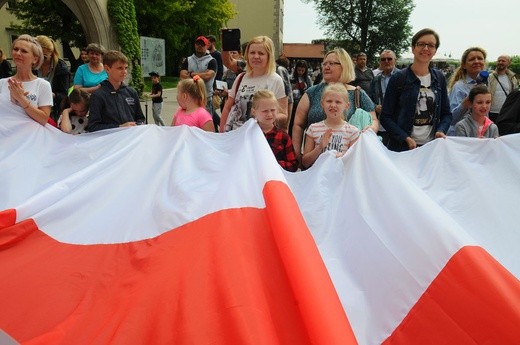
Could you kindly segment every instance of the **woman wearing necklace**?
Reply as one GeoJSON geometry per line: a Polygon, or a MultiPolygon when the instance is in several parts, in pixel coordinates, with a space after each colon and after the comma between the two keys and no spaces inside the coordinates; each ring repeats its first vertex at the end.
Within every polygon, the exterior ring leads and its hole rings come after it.
{"type": "Polygon", "coordinates": [[[412,65],[394,74],[389,81],[384,98],[380,120],[390,137],[388,148],[394,151],[404,151],[413,149],[437,138],[445,138],[452,119],[447,92],[447,87],[444,75],[438,70],[430,67],[430,63],[440,44],[439,37],[437,33],[431,29],[422,29],[412,37],[412,52],[414,56],[412,65]]]}
{"type": "Polygon", "coordinates": [[[13,77],[9,78],[0,79],[0,98],[9,100],[23,109],[27,115],[40,124],[45,125],[49,119],[51,108],[53,103],[51,85],[46,80],[36,77],[32,71],[38,69],[44,60],[42,48],[35,38],[25,34],[20,36],[13,42],[12,51],[12,57],[16,67],[16,73],[13,77]]]}
{"type": "Polygon", "coordinates": [[[41,66],[37,71],[37,76],[46,80],[51,84],[53,95],[54,105],[51,112],[51,116],[56,122],[58,119],[60,106],[62,101],[67,95],[68,90],[70,86],[70,71],[64,60],[61,59],[58,52],[54,41],[48,37],[40,34],[36,39],[42,48],[44,56],[44,60],[41,66]]]}
{"type": "Polygon", "coordinates": [[[87,47],[89,61],[77,68],[74,78],[74,88],[78,88],[88,93],[92,93],[100,87],[100,83],[108,78],[108,76],[105,70],[102,62],[102,58],[105,51],[102,46],[91,42],[87,47]]]}

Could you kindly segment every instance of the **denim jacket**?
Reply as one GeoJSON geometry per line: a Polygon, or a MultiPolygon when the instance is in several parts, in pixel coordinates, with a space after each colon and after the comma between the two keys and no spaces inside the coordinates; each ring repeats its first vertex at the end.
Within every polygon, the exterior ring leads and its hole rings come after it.
{"type": "MultiPolygon", "coordinates": [[[[382,125],[390,136],[389,149],[396,151],[404,151],[409,149],[405,139],[411,135],[415,116],[420,87],[420,81],[409,67],[396,73],[390,78],[385,95],[380,120],[382,125]]],[[[446,81],[444,75],[439,71],[430,67],[429,70],[431,77],[431,84],[430,88],[435,95],[435,111],[432,123],[435,132],[447,132],[452,119],[447,91],[446,81]]]]}

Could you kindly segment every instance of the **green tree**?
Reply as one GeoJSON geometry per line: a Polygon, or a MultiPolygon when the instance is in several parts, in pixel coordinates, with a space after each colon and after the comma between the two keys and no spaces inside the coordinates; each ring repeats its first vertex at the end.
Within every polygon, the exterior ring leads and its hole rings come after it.
{"type": "Polygon", "coordinates": [[[179,66],[183,58],[192,54],[194,39],[200,35],[214,34],[218,39],[220,30],[236,13],[234,7],[228,0],[212,0],[196,1],[174,0],[134,0],[139,31],[139,35],[166,39],[166,44],[167,70],[167,74],[177,75],[179,71],[179,66]]]}
{"type": "Polygon", "coordinates": [[[411,26],[409,22],[409,17],[414,7],[413,1],[407,0],[302,0],[307,3],[313,2],[319,15],[318,21],[325,29],[327,35],[351,53],[363,51],[371,58],[384,49],[392,49],[398,56],[409,47],[409,39],[411,35],[411,26]]]}
{"type": "Polygon", "coordinates": [[[118,36],[118,42],[121,48],[121,50],[128,58],[132,75],[130,84],[141,94],[144,88],[144,83],[142,75],[141,60],[140,40],[137,27],[136,15],[133,0],[109,0],[107,4],[107,9],[112,22],[115,24],[115,30],[118,36]]]}
{"type": "Polygon", "coordinates": [[[30,34],[34,36],[39,35],[46,35],[56,40],[60,40],[63,47],[64,57],[68,59],[74,69],[81,63],[79,59],[74,56],[71,47],[82,47],[86,45],[86,39],[80,23],[73,13],[62,1],[48,0],[17,0],[14,13],[17,19],[21,20],[21,24],[16,25],[12,23],[11,27],[17,32],[30,34]]]}
{"type": "MultiPolygon", "coordinates": [[[[189,0],[128,0],[134,4],[135,12],[131,10],[120,12],[120,8],[127,8],[130,4],[125,0],[121,7],[110,5],[118,2],[109,1],[109,6],[112,6],[109,14],[114,21],[121,20],[126,23],[130,23],[134,14],[137,24],[137,32],[139,36],[147,36],[166,39],[166,49],[167,75],[177,75],[182,58],[190,55],[193,51],[193,44],[194,38],[200,35],[213,34],[219,38],[219,29],[225,25],[236,13],[234,6],[227,0],[207,0],[201,1],[189,0]],[[113,19],[113,14],[117,14],[118,19],[113,19]]],[[[21,25],[13,26],[19,33],[28,33],[33,35],[44,34],[56,39],[61,40],[64,47],[64,56],[69,59],[74,66],[76,60],[70,47],[82,47],[86,45],[85,35],[79,21],[62,1],[54,0],[18,0],[15,15],[22,21],[21,25]]],[[[128,35],[135,35],[133,28],[129,31],[119,32],[115,22],[117,34],[123,37],[123,41],[127,42],[128,35]]],[[[123,51],[131,60],[135,59],[135,46],[129,50],[122,47],[123,51]]],[[[128,26],[124,23],[123,28],[128,26]]]]}

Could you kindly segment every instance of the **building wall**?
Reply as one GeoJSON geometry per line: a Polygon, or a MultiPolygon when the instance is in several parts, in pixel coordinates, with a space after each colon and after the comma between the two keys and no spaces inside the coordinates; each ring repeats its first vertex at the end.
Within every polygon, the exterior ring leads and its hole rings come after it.
{"type": "MultiPolygon", "coordinates": [[[[119,47],[114,29],[110,22],[106,9],[108,0],[55,0],[62,1],[64,5],[69,7],[79,20],[84,30],[88,42],[95,42],[101,44],[107,49],[119,49],[119,47]]],[[[12,43],[11,34],[15,34],[9,30],[10,24],[18,21],[12,12],[8,7],[7,0],[0,0],[0,46],[9,58],[11,55],[10,48],[12,43]]],[[[60,42],[58,40],[58,50],[63,56],[60,42]]]]}
{"type": "Polygon", "coordinates": [[[283,0],[230,0],[235,6],[235,8],[238,13],[234,18],[229,21],[227,26],[230,28],[240,28],[241,32],[241,43],[247,42],[256,36],[263,35],[270,37],[273,40],[275,48],[275,56],[277,56],[282,52],[283,46],[283,0]]]}
{"type": "MultiPolygon", "coordinates": [[[[256,36],[265,35],[269,37],[273,40],[275,48],[275,56],[278,56],[283,51],[283,16],[284,0],[230,0],[235,6],[237,13],[235,17],[228,22],[228,28],[241,28],[241,42],[244,43],[256,36]]],[[[100,15],[101,8],[106,8],[106,0],[87,1],[89,2],[78,0],[63,0],[72,10],[78,17],[84,26],[89,42],[98,42],[102,44],[107,48],[112,48],[115,35],[106,32],[112,30],[101,30],[105,26],[101,24],[107,21],[104,15],[100,15]],[[95,29],[103,31],[102,35],[95,29]],[[97,19],[96,23],[92,23],[93,19],[97,19]]],[[[10,48],[12,43],[9,30],[8,29],[12,22],[17,21],[11,10],[7,9],[7,0],[0,0],[0,45],[7,57],[11,56],[10,48]]]]}
{"type": "Polygon", "coordinates": [[[10,9],[6,8],[8,7],[7,3],[0,7],[0,48],[4,53],[5,56],[9,58],[11,57],[11,47],[12,43],[11,36],[11,32],[9,29],[10,25],[18,21],[10,9]]]}
{"type": "MultiPolygon", "coordinates": [[[[0,49],[2,49],[6,58],[10,60],[12,58],[11,49],[13,39],[13,35],[16,36],[18,35],[10,29],[13,23],[18,23],[18,19],[14,15],[12,10],[8,8],[8,4],[6,2],[0,9],[0,49]]],[[[63,52],[61,43],[58,39],[57,44],[57,50],[63,58],[63,52]]],[[[79,50],[73,47],[73,51],[79,55],[79,50]]]]}

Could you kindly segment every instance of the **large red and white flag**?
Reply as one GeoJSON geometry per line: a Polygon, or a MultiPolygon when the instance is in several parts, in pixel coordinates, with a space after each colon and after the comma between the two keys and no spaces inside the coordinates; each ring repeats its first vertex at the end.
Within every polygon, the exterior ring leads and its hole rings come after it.
{"type": "Polygon", "coordinates": [[[78,136],[66,135],[53,128],[40,126],[13,107],[0,103],[0,237],[0,329],[22,344],[356,344],[353,333],[319,252],[280,170],[258,126],[252,122],[239,131],[225,135],[209,134],[188,127],[164,128],[145,126],[78,136]]]}
{"type": "Polygon", "coordinates": [[[334,159],[333,154],[321,156],[313,168],[300,174],[286,174],[287,179],[312,232],[342,301],[359,344],[520,344],[520,227],[518,223],[518,202],[520,194],[520,135],[490,139],[449,138],[432,142],[414,151],[403,153],[394,153],[384,149],[373,133],[365,133],[343,160],[334,159]]]}
{"type": "Polygon", "coordinates": [[[520,230],[515,222],[520,184],[520,135],[490,140],[455,138],[437,140],[415,151],[397,154],[385,150],[372,133],[365,133],[342,160],[325,153],[309,171],[294,173],[281,173],[259,128],[252,122],[232,134],[210,134],[191,128],[161,128],[149,126],[73,136],[34,123],[13,107],[0,103],[0,266],[0,329],[23,344],[113,343],[238,344],[350,344],[449,344],[517,344],[520,338],[520,261],[518,257],[520,230]]]}

